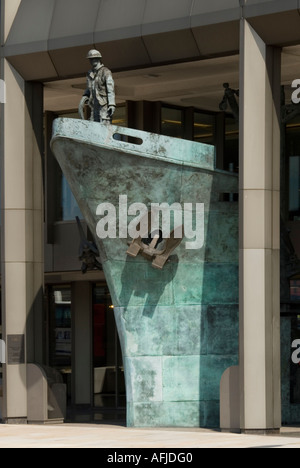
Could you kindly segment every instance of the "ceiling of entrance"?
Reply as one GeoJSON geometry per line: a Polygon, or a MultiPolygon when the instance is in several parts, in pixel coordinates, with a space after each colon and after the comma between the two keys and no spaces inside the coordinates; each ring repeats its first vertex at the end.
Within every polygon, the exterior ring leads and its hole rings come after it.
{"type": "MultiPolygon", "coordinates": [[[[223,83],[228,82],[232,88],[239,88],[239,55],[191,62],[175,64],[129,71],[114,73],[116,88],[117,103],[121,103],[127,100],[138,101],[144,100],[149,101],[162,101],[169,104],[188,107],[192,106],[203,110],[218,111],[220,102],[223,96],[223,83]]],[[[85,77],[45,83],[45,111],[62,112],[77,109],[81,97],[85,88],[85,77]]],[[[300,79],[300,46],[283,48],[282,61],[282,84],[286,85],[286,99],[290,101],[291,84],[293,80],[300,79]]]]}

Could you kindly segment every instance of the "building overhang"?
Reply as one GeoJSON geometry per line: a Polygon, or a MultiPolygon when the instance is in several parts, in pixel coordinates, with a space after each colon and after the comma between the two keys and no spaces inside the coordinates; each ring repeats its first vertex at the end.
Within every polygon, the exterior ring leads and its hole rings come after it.
{"type": "Polygon", "coordinates": [[[2,47],[2,53],[25,80],[46,81],[85,75],[87,69],[86,52],[92,48],[100,49],[103,55],[105,64],[114,71],[147,67],[173,62],[199,60],[211,57],[235,54],[239,52],[239,23],[241,18],[246,18],[266,43],[270,45],[283,46],[300,43],[300,29],[299,0],[242,0],[216,0],[212,2],[208,0],[172,0],[172,10],[169,2],[161,0],[112,0],[108,1],[92,0],[66,0],[62,2],[58,0],[21,0],[17,13],[6,40],[2,47]]]}

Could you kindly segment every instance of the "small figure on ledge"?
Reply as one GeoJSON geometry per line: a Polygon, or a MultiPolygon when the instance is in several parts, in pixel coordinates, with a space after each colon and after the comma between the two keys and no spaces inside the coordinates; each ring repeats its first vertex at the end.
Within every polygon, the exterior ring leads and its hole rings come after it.
{"type": "Polygon", "coordinates": [[[111,71],[102,64],[102,56],[100,52],[96,50],[90,50],[86,58],[90,60],[92,68],[87,75],[87,88],[79,104],[79,114],[81,119],[85,120],[84,111],[85,104],[91,108],[91,115],[90,120],[92,121],[110,124],[116,107],[115,98],[114,82],[111,71]]]}
{"type": "Polygon", "coordinates": [[[80,221],[77,216],[76,219],[81,240],[79,250],[79,258],[82,262],[81,270],[84,275],[88,271],[96,269],[102,270],[102,266],[96,257],[99,257],[99,253],[98,249],[94,243],[87,240],[85,235],[80,221]]]}
{"type": "Polygon", "coordinates": [[[229,105],[231,109],[236,122],[240,121],[239,120],[239,106],[235,96],[239,97],[239,90],[235,90],[230,88],[228,83],[224,83],[223,86],[225,90],[224,96],[223,99],[220,104],[219,107],[221,111],[226,111],[229,103],[229,105]]]}

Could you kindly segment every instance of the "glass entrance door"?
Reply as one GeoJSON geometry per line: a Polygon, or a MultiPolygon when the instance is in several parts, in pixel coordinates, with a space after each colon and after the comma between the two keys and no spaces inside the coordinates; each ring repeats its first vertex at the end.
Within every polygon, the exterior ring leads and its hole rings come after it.
{"type": "Polygon", "coordinates": [[[60,371],[67,386],[67,390],[68,404],[71,400],[71,389],[72,357],[72,340],[71,317],[71,287],[70,284],[67,285],[48,286],[49,312],[49,365],[54,368],[60,371]]]}
{"type": "Polygon", "coordinates": [[[120,420],[124,421],[125,417],[126,401],[124,371],[121,350],[114,315],[114,309],[106,283],[91,283],[90,293],[92,289],[92,303],[90,303],[91,296],[88,294],[85,299],[92,308],[83,310],[75,304],[78,296],[74,295],[74,289],[71,284],[63,285],[48,286],[49,310],[49,365],[60,371],[67,386],[69,419],[73,421],[83,420],[87,421],[120,420]],[[89,324],[88,338],[84,335],[88,341],[89,357],[86,361],[86,365],[90,368],[90,381],[81,380],[80,369],[77,364],[82,361],[81,346],[87,346],[86,342],[81,344],[78,340],[79,333],[77,328],[82,322],[76,322],[79,316],[83,319],[82,314],[89,314],[90,319],[86,320],[89,324]],[[75,398],[78,396],[76,384],[80,380],[81,390],[85,386],[91,389],[89,407],[76,402],[75,398]],[[75,341],[77,335],[77,346],[75,341]]]}
{"type": "Polygon", "coordinates": [[[111,299],[107,286],[95,284],[93,288],[93,361],[94,391],[94,407],[110,412],[113,410],[120,412],[125,411],[126,403],[124,371],[120,346],[114,315],[113,305],[111,299]]]}

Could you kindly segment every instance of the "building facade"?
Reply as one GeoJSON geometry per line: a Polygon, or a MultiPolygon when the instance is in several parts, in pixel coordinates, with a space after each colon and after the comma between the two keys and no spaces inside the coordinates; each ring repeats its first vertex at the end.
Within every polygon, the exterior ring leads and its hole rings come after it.
{"type": "MultiPolygon", "coordinates": [[[[59,370],[66,385],[69,406],[76,409],[92,408],[93,418],[111,417],[110,410],[123,417],[126,405],[124,370],[110,295],[103,272],[99,269],[82,275],[78,252],[80,237],[75,218],[82,215],[50,149],[52,123],[57,116],[78,117],[77,108],[85,87],[85,76],[89,65],[86,59],[88,49],[101,49],[105,65],[112,70],[116,85],[117,107],[114,124],[214,145],[217,168],[239,173],[239,285],[228,282],[233,294],[239,294],[239,316],[230,324],[215,316],[214,327],[216,372],[212,369],[213,381],[206,384],[207,404],[198,425],[231,428],[231,415],[239,414],[234,429],[269,431],[278,430],[282,424],[299,423],[300,413],[298,363],[300,267],[298,261],[300,254],[300,179],[298,87],[300,56],[299,0],[218,0],[211,2],[198,0],[1,0],[1,214],[1,264],[2,338],[6,345],[6,361],[2,368],[2,417],[5,422],[29,421],[30,394],[27,364],[34,363],[59,370]],[[220,108],[226,82],[232,90],[238,90],[239,118],[229,106],[220,108]],[[225,352],[231,358],[233,368],[227,372],[220,363],[225,352]]],[[[88,240],[93,237],[82,220],[82,225],[88,240]]]]}

